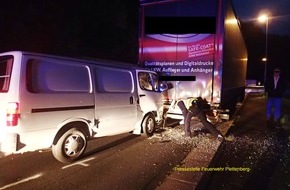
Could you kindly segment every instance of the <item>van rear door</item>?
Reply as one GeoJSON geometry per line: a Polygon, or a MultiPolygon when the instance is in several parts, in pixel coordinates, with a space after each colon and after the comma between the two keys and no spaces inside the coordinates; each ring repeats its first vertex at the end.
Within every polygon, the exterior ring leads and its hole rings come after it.
{"type": "Polygon", "coordinates": [[[21,54],[17,53],[9,53],[0,54],[0,150],[7,152],[15,151],[17,145],[14,143],[15,139],[9,137],[8,133],[14,132],[18,123],[18,106],[19,96],[18,92],[19,86],[19,74],[21,66],[21,54]]]}
{"type": "Polygon", "coordinates": [[[8,103],[7,100],[8,102],[9,93],[8,95],[10,80],[11,80],[12,70],[13,60],[13,56],[1,56],[0,59],[0,126],[3,127],[6,125],[6,107],[8,103]]]}

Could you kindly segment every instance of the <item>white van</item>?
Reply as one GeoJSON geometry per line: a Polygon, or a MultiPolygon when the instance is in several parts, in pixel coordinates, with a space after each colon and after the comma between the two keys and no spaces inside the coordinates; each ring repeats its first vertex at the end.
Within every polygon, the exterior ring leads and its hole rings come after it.
{"type": "Polygon", "coordinates": [[[156,125],[162,121],[163,110],[161,88],[156,73],[127,64],[102,60],[84,60],[27,52],[15,51],[0,53],[0,150],[6,154],[38,150],[51,147],[54,157],[58,160],[65,163],[71,162],[77,159],[84,153],[88,139],[131,132],[135,134],[145,134],[150,136],[154,133],[156,125]]]}

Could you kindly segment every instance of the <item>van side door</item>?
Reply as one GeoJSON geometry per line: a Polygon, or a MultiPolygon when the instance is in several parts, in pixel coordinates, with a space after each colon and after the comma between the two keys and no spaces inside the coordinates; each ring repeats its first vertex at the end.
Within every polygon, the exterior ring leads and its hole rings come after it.
{"type": "Polygon", "coordinates": [[[137,95],[134,80],[133,74],[131,70],[126,68],[122,68],[99,66],[94,66],[95,96],[95,117],[98,124],[98,128],[96,137],[101,136],[111,135],[123,133],[132,131],[136,122],[137,118],[137,112],[136,103],[137,95]]]}

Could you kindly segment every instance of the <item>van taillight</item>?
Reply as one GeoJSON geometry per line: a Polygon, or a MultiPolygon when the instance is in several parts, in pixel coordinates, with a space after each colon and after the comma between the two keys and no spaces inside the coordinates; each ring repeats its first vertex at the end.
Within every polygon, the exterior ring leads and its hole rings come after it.
{"type": "Polygon", "coordinates": [[[8,103],[6,111],[6,125],[9,126],[16,126],[18,124],[19,112],[19,103],[15,102],[12,102],[8,103]]]}

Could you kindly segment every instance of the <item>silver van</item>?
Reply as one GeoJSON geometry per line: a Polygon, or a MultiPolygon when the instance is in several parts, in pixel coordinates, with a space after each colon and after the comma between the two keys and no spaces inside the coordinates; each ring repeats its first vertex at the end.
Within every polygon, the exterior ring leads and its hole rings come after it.
{"type": "Polygon", "coordinates": [[[0,54],[0,151],[6,154],[38,150],[51,147],[54,157],[61,162],[68,163],[76,160],[84,153],[88,140],[98,137],[109,136],[124,133],[133,132],[134,134],[151,136],[154,132],[157,124],[162,122],[163,107],[161,91],[167,88],[162,89],[156,73],[128,64],[102,60],[83,60],[28,52],[14,51],[0,54]]]}

